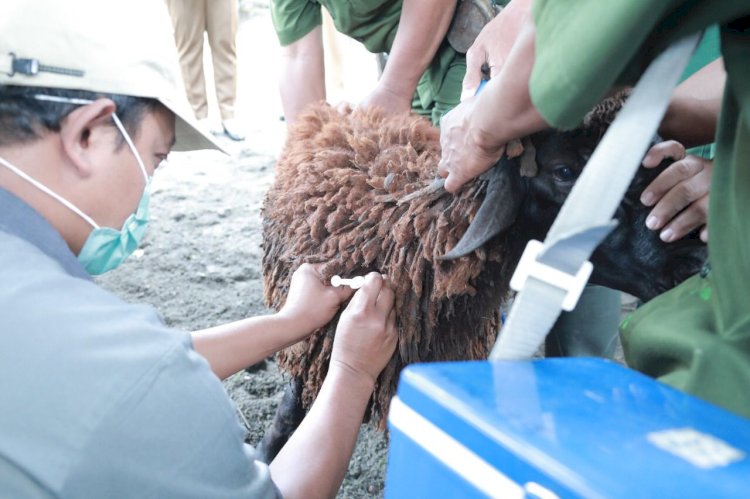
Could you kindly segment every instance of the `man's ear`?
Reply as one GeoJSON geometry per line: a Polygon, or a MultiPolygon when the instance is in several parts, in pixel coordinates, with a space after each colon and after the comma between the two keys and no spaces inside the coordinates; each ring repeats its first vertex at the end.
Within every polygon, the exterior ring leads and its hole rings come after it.
{"type": "Polygon", "coordinates": [[[96,158],[103,146],[111,147],[111,126],[112,115],[116,109],[115,103],[111,99],[101,98],[89,104],[74,109],[60,124],[60,136],[63,149],[75,167],[82,176],[88,176],[98,162],[96,158]]]}

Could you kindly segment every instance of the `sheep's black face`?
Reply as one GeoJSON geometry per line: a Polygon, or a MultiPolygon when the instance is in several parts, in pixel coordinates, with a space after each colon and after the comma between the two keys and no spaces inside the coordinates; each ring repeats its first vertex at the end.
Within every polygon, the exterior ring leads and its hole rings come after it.
{"type": "Polygon", "coordinates": [[[659,237],[659,232],[648,229],[644,223],[651,209],[640,202],[640,196],[646,186],[662,171],[669,165],[668,161],[654,169],[641,168],[631,184],[615,214],[620,224],[599,247],[592,257],[596,269],[602,269],[606,279],[614,284],[607,284],[592,278],[592,282],[608,285],[627,292],[646,301],[672,288],[700,270],[707,257],[707,250],[705,245],[699,238],[697,231],[675,242],[665,243],[659,237]]]}
{"type": "MultiPolygon", "coordinates": [[[[519,244],[530,239],[543,240],[600,139],[600,135],[587,128],[566,132],[549,130],[532,136],[537,171],[534,177],[520,177],[518,160],[502,160],[489,174],[488,192],[482,207],[459,244],[460,254],[467,254],[501,232],[512,223],[519,244]],[[497,229],[498,220],[504,220],[504,229],[497,229]],[[515,221],[507,220],[511,213],[515,221]]],[[[619,222],[617,228],[605,239],[592,256],[594,267],[591,282],[627,292],[644,300],[648,300],[678,284],[699,271],[706,257],[706,247],[694,234],[672,244],[660,241],[658,233],[647,228],[644,221],[651,210],[639,202],[643,189],[670,163],[666,162],[655,169],[640,168],[615,214],[619,222]]]]}
{"type": "MultiPolygon", "coordinates": [[[[648,229],[644,223],[650,209],[639,202],[641,191],[670,163],[666,162],[657,168],[651,169],[640,168],[615,215],[619,222],[618,226],[599,247],[591,258],[595,266],[591,282],[627,292],[644,300],[648,300],[678,284],[688,277],[698,272],[706,257],[706,248],[694,234],[674,243],[663,243],[656,232],[648,229]]],[[[524,179],[526,194],[519,221],[528,238],[543,240],[561,207],[595,147],[599,137],[581,131],[561,132],[548,131],[535,135],[532,140],[536,148],[537,176],[524,179]]]]}
{"type": "Polygon", "coordinates": [[[532,136],[532,140],[536,149],[536,162],[538,169],[536,176],[524,178],[525,193],[521,219],[529,232],[529,238],[543,240],[564,202],[582,171],[596,145],[597,138],[580,131],[567,132],[545,131],[532,136]]]}

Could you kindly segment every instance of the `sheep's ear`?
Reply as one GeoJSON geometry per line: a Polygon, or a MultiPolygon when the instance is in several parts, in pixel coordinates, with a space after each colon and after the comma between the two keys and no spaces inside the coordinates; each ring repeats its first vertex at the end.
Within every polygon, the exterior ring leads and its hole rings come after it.
{"type": "Polygon", "coordinates": [[[489,172],[489,180],[486,196],[476,215],[461,239],[452,250],[439,259],[448,260],[467,255],[480,247],[485,243],[508,228],[516,219],[522,200],[521,184],[516,161],[503,158],[489,172]]]}

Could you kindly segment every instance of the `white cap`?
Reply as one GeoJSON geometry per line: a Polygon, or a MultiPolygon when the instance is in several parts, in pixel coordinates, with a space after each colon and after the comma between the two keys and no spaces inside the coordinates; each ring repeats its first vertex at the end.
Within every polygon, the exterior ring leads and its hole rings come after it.
{"type": "Polygon", "coordinates": [[[170,21],[165,2],[161,0],[0,0],[0,85],[61,88],[152,98],[159,101],[176,115],[176,141],[174,150],[222,149],[211,136],[202,132],[196,125],[193,113],[186,97],[170,21]]]}

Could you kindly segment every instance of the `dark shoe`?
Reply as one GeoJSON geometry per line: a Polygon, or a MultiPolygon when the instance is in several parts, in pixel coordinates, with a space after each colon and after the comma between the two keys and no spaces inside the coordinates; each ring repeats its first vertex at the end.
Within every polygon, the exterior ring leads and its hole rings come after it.
{"type": "Polygon", "coordinates": [[[241,128],[236,120],[232,119],[233,120],[227,120],[222,123],[223,129],[225,135],[232,140],[237,141],[241,141],[245,140],[245,134],[241,130],[241,128]]]}

